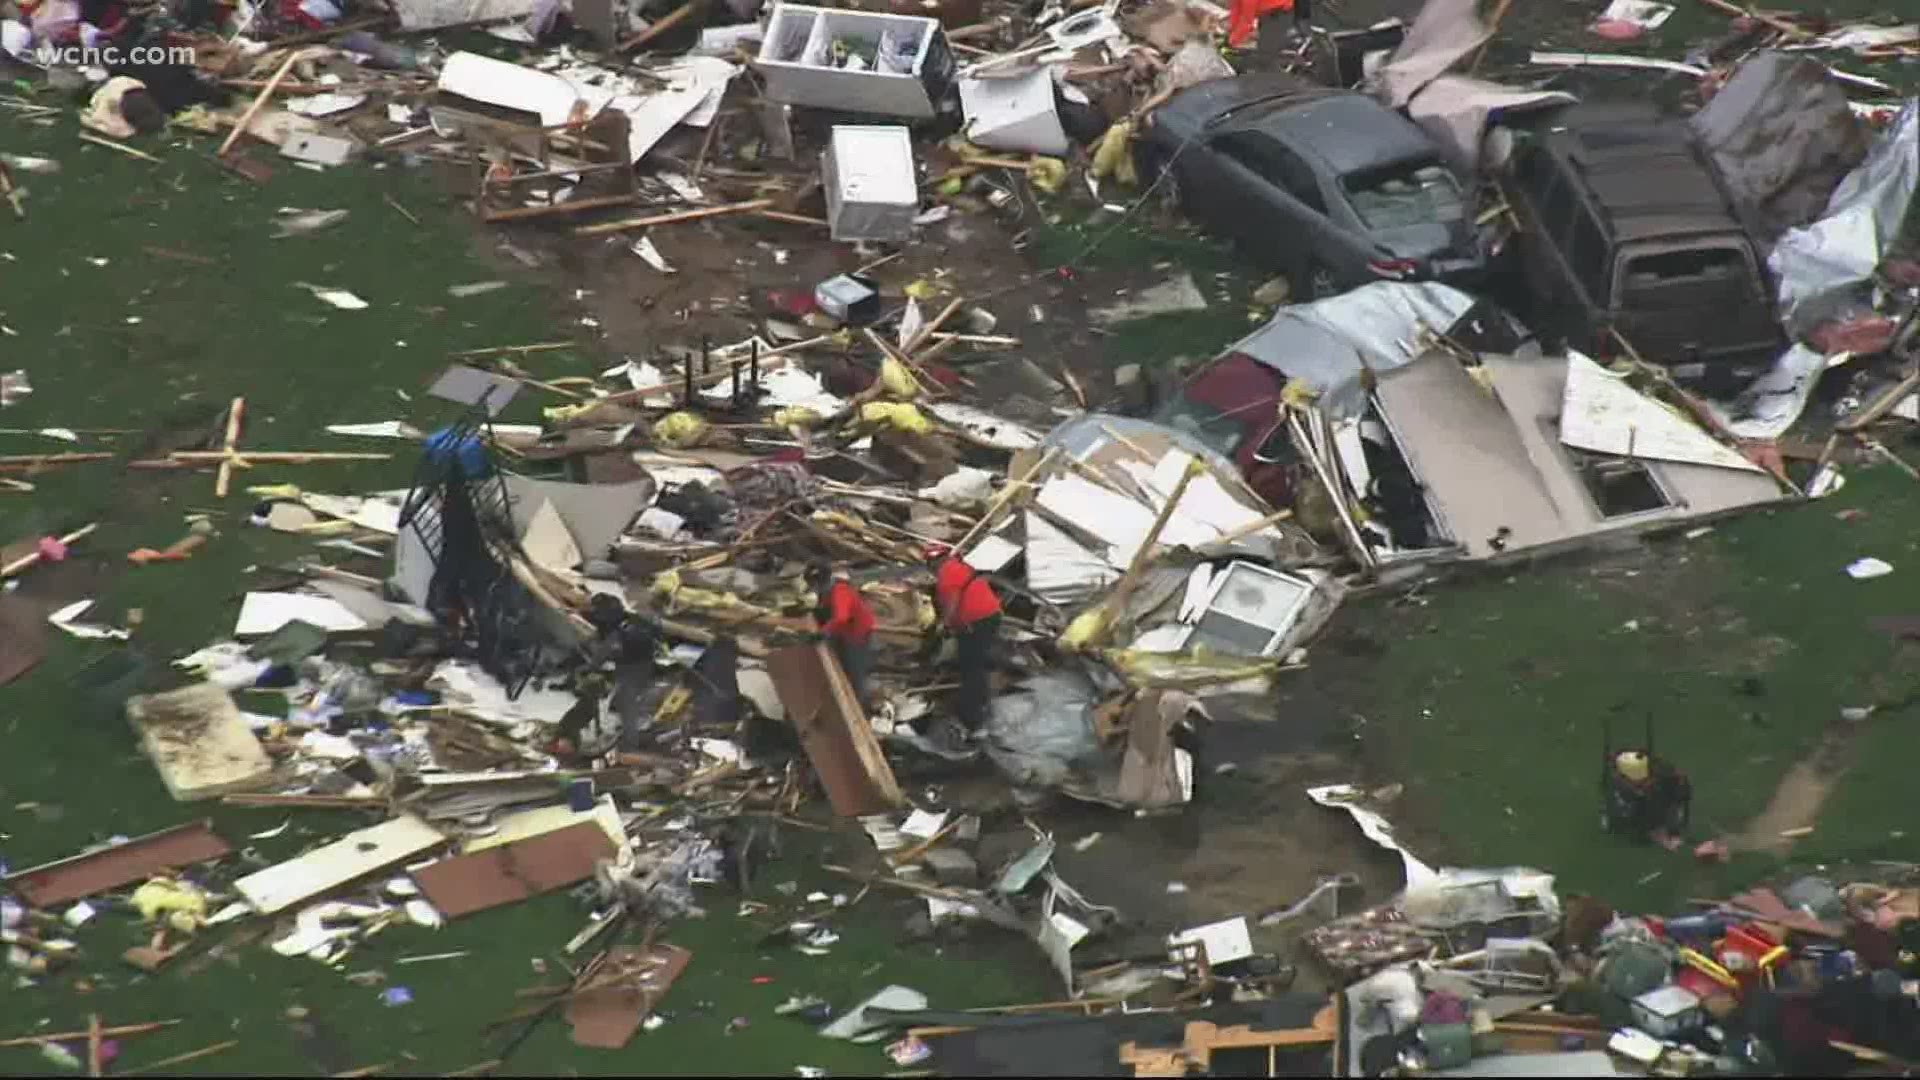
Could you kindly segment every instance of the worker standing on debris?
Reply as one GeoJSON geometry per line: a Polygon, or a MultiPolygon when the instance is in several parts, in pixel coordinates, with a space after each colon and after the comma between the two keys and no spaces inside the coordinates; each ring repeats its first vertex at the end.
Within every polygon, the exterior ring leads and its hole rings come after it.
{"type": "Polygon", "coordinates": [[[996,592],[988,579],[944,546],[935,546],[927,552],[936,565],[934,596],[936,613],[935,634],[929,641],[929,650],[937,650],[941,635],[950,635],[956,640],[959,687],[958,716],[968,733],[977,733],[986,720],[989,706],[993,647],[999,635],[1001,604],[996,592]]]}
{"type": "Polygon", "coordinates": [[[875,615],[856,586],[842,573],[838,573],[824,564],[817,564],[808,570],[808,583],[819,599],[813,613],[822,635],[831,646],[862,708],[868,707],[867,686],[873,659],[871,639],[876,623],[875,615]]]}
{"type": "Polygon", "coordinates": [[[1311,25],[1311,0],[1232,0],[1229,12],[1228,44],[1235,48],[1243,47],[1248,39],[1254,37],[1257,28],[1257,53],[1265,66],[1279,67],[1287,46],[1305,36],[1311,25]],[[1280,16],[1291,14],[1291,31],[1282,28],[1280,16]]]}

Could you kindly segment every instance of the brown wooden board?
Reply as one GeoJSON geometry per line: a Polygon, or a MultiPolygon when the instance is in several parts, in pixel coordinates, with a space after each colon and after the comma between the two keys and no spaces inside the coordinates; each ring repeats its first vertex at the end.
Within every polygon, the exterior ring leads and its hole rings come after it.
{"type": "Polygon", "coordinates": [[[692,952],[669,944],[657,944],[648,952],[626,948],[609,956],[601,974],[614,973],[605,983],[596,975],[596,984],[575,994],[567,1004],[566,1015],[576,1045],[605,1049],[622,1049],[690,963],[692,952]]]}
{"type": "Polygon", "coordinates": [[[523,900],[577,883],[593,873],[596,860],[615,856],[615,845],[598,823],[589,821],[494,848],[441,860],[413,873],[413,877],[432,904],[448,919],[523,900]]]}
{"type": "Polygon", "coordinates": [[[905,801],[870,723],[828,646],[817,643],[776,650],[765,661],[787,715],[838,816],[856,817],[897,809],[905,801]]]}
{"type": "Polygon", "coordinates": [[[45,908],[90,896],[147,878],[163,871],[221,857],[231,853],[231,847],[212,830],[210,820],[201,820],[152,833],[107,849],[24,870],[0,882],[34,907],[45,908]]]}
{"type": "Polygon", "coordinates": [[[39,663],[46,654],[46,636],[43,615],[36,604],[12,594],[0,594],[0,686],[7,684],[39,663]]]}

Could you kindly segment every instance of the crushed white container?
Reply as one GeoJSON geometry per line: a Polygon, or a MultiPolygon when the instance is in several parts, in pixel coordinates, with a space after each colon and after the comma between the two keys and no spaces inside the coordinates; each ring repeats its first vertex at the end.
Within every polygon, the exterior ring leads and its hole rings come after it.
{"type": "Polygon", "coordinates": [[[1057,112],[1053,79],[1048,69],[1043,67],[1010,77],[964,78],[958,82],[961,102],[966,121],[965,132],[970,141],[985,148],[1057,156],[1065,155],[1071,147],[1057,112]]]}
{"type": "Polygon", "coordinates": [[[855,113],[924,119],[933,117],[951,85],[957,65],[937,19],[777,3],[773,7],[754,66],[763,76],[768,100],[855,113]],[[854,45],[851,60],[836,57],[835,45],[854,45]]]}
{"type": "Polygon", "coordinates": [[[835,241],[905,241],[911,239],[914,218],[918,210],[917,178],[908,128],[899,126],[835,125],[822,165],[831,238],[835,241]]]}

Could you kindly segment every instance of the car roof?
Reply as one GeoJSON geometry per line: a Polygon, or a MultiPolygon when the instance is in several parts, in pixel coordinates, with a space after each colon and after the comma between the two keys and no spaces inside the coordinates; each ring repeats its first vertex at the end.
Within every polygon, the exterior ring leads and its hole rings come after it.
{"type": "Polygon", "coordinates": [[[1302,101],[1296,100],[1262,111],[1237,126],[1271,135],[1293,148],[1313,154],[1335,173],[1342,176],[1365,169],[1421,157],[1438,157],[1438,149],[1416,125],[1360,93],[1341,93],[1302,101]]]}
{"type": "Polygon", "coordinates": [[[1695,148],[1684,124],[1663,121],[1637,110],[1597,113],[1593,121],[1554,128],[1547,142],[1582,180],[1604,223],[1620,241],[1684,234],[1742,231],[1727,198],[1695,148]]]}

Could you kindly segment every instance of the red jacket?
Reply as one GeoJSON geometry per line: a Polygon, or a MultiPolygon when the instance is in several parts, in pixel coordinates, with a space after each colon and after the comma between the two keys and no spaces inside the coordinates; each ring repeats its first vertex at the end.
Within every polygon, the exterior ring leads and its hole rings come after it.
{"type": "Polygon", "coordinates": [[[856,644],[865,644],[870,638],[877,622],[871,608],[853,585],[844,579],[834,581],[816,614],[822,625],[822,633],[856,644]]]}
{"type": "Polygon", "coordinates": [[[958,558],[950,556],[943,560],[937,570],[935,596],[939,614],[949,628],[961,628],[1000,613],[1001,605],[991,583],[981,574],[958,558]]]}

